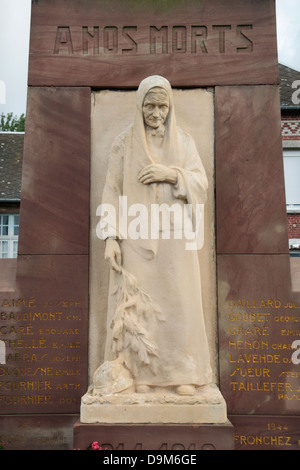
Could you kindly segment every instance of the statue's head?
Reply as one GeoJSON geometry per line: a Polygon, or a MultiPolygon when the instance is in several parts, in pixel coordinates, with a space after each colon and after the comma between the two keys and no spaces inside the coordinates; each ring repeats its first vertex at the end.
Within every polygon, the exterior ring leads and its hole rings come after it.
{"type": "Polygon", "coordinates": [[[154,87],[149,90],[145,96],[143,103],[142,110],[143,111],[144,123],[150,127],[155,129],[165,122],[168,115],[170,103],[168,94],[166,90],[160,87],[154,87]]]}

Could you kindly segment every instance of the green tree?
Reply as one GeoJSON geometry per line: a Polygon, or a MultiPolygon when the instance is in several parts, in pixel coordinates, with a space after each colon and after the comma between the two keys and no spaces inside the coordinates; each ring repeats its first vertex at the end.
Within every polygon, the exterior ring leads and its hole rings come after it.
{"type": "Polygon", "coordinates": [[[6,114],[2,113],[1,115],[0,124],[0,131],[5,132],[9,131],[10,132],[24,132],[25,130],[25,116],[23,112],[20,117],[14,116],[12,112],[6,114]]]}

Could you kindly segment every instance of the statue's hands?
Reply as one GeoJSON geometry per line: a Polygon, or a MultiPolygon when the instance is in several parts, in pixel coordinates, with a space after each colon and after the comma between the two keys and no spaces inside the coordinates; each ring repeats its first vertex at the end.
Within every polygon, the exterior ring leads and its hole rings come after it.
{"type": "Polygon", "coordinates": [[[112,269],[113,269],[117,272],[121,272],[121,263],[122,259],[121,254],[121,249],[119,243],[114,239],[107,239],[106,242],[105,252],[104,256],[105,260],[108,260],[110,264],[112,269]]]}
{"type": "Polygon", "coordinates": [[[150,164],[142,169],[138,175],[138,179],[141,183],[146,184],[161,182],[167,182],[172,184],[176,184],[177,180],[177,174],[176,170],[165,166],[160,164],[150,164]]]}

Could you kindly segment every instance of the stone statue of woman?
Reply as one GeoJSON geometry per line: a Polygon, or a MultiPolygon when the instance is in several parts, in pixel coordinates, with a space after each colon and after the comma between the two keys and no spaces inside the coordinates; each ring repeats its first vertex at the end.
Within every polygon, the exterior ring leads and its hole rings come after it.
{"type": "MultiPolygon", "coordinates": [[[[118,364],[118,370],[126,369],[123,389],[133,383],[136,393],[145,393],[166,388],[180,395],[193,395],[198,387],[212,382],[212,372],[202,304],[200,269],[197,250],[186,250],[186,239],[182,236],[182,225],[173,223],[169,236],[165,236],[163,227],[159,226],[159,236],[146,236],[141,226],[141,237],[124,236],[120,222],[120,199],[125,196],[129,215],[132,208],[147,208],[149,226],[154,222],[150,220],[151,209],[155,206],[182,209],[182,214],[186,214],[184,207],[188,205],[191,209],[189,213],[191,227],[195,222],[197,205],[205,204],[208,181],[193,138],[176,125],[171,84],[162,76],[150,76],[141,82],[137,92],[137,105],[135,118],[131,126],[115,139],[112,147],[102,200],[102,204],[108,204],[114,207],[116,216],[106,228],[104,238],[106,243],[105,256],[111,266],[109,291],[105,364],[118,364]]],[[[113,380],[117,391],[122,389],[122,385],[118,388],[118,372],[113,380]]]]}

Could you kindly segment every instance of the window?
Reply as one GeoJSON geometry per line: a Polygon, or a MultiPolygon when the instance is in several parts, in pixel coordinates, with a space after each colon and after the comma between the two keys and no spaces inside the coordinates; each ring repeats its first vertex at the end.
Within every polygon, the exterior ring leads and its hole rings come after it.
{"type": "Polygon", "coordinates": [[[288,149],[290,150],[284,149],[284,154],[283,152],[284,160],[285,188],[286,192],[286,199],[287,209],[295,211],[300,213],[300,186],[299,182],[300,172],[300,150],[288,149]]]}
{"type": "Polygon", "coordinates": [[[1,214],[0,217],[0,258],[16,258],[17,256],[18,245],[19,225],[19,214],[1,214]]]}

